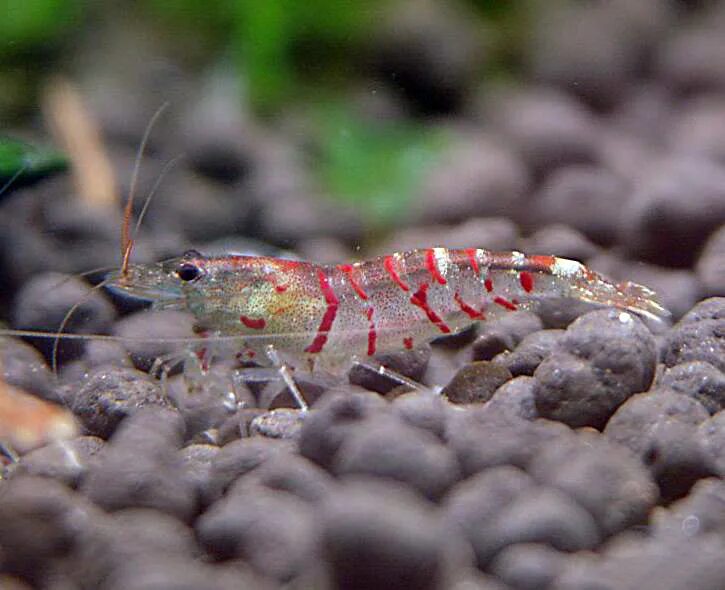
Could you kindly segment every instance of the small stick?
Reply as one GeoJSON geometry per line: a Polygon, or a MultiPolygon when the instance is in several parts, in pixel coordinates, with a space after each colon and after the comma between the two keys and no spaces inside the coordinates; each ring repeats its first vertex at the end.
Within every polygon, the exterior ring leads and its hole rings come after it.
{"type": "Polygon", "coordinates": [[[79,196],[83,202],[90,206],[111,211],[115,209],[118,200],[115,175],[113,168],[105,150],[99,129],[91,114],[84,104],[76,87],[66,79],[56,78],[49,84],[45,91],[43,111],[57,140],[67,153],[72,165],[73,175],[79,196]]]}

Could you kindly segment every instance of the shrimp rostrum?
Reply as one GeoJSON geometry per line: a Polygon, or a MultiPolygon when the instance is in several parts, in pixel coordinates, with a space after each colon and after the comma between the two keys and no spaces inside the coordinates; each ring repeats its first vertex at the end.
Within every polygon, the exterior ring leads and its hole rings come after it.
{"type": "Polygon", "coordinates": [[[108,281],[110,286],[137,297],[150,299],[156,308],[188,310],[194,317],[197,331],[207,337],[232,337],[239,354],[266,364],[277,364],[281,353],[314,370],[334,370],[383,352],[413,348],[439,336],[454,333],[471,325],[514,310],[536,311],[546,304],[585,304],[597,307],[612,306],[648,319],[661,319],[669,315],[648,288],[632,283],[616,283],[608,280],[578,262],[552,256],[528,256],[518,252],[494,252],[482,249],[462,249],[431,248],[397,253],[353,264],[325,265],[268,257],[230,255],[207,257],[194,250],[167,262],[147,265],[128,265],[108,281]]]}

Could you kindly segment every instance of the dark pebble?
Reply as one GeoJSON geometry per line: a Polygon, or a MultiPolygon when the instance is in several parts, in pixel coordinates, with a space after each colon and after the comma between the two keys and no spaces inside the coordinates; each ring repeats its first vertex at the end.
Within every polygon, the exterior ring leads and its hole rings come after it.
{"type": "Polygon", "coordinates": [[[441,392],[452,404],[479,404],[487,402],[493,395],[496,390],[513,377],[511,373],[506,367],[493,362],[479,361],[468,364],[458,371],[451,381],[445,386],[441,392]]]}
{"type": "MultiPolygon", "coordinates": [[[[513,217],[522,207],[524,197],[529,188],[530,180],[528,172],[520,157],[503,142],[495,142],[478,134],[467,133],[455,139],[428,172],[421,186],[421,193],[411,206],[411,220],[419,224],[444,223],[459,223],[473,217],[513,217]]],[[[483,236],[475,243],[484,245],[480,240],[483,236]]]]}
{"type": "Polygon", "coordinates": [[[132,567],[121,569],[104,581],[103,590],[230,590],[238,588],[266,588],[255,575],[239,576],[235,579],[221,573],[217,567],[198,561],[191,561],[179,556],[166,556],[159,558],[153,557],[134,563],[132,567]]]}
{"type": "Polygon", "coordinates": [[[596,523],[591,514],[569,496],[554,489],[540,488],[532,488],[523,492],[504,508],[492,519],[487,535],[478,539],[478,545],[474,546],[480,562],[482,557],[484,563],[506,546],[521,543],[541,543],[561,551],[572,552],[593,548],[600,543],[600,534],[596,523]]]}
{"type": "Polygon", "coordinates": [[[683,156],[668,160],[650,172],[631,197],[623,213],[622,243],[628,253],[635,257],[666,266],[690,267],[710,234],[725,222],[725,170],[719,165],[705,158],[683,156]],[[688,195],[687,199],[682,198],[683,193],[688,195]]]}
{"type": "Polygon", "coordinates": [[[627,447],[639,456],[643,456],[648,445],[648,434],[656,430],[664,423],[675,421],[694,426],[704,422],[709,416],[707,410],[696,400],[665,389],[658,389],[648,392],[639,394],[632,397],[620,407],[607,423],[604,434],[612,440],[627,447]]]}
{"type": "Polygon", "coordinates": [[[498,388],[487,404],[487,408],[492,411],[503,415],[526,420],[533,420],[539,417],[536,405],[534,391],[535,380],[532,377],[522,376],[513,379],[498,388]]]}
{"type": "Polygon", "coordinates": [[[280,408],[255,416],[249,424],[249,432],[250,436],[261,436],[278,439],[298,440],[305,415],[300,410],[280,408]]]}
{"type": "Polygon", "coordinates": [[[725,533],[725,483],[720,479],[708,478],[697,481],[686,497],[670,505],[667,510],[658,511],[654,516],[653,536],[674,536],[681,535],[687,538],[716,532],[721,538],[725,533]]]}
{"type": "MultiPolygon", "coordinates": [[[[458,484],[445,498],[442,507],[443,516],[449,525],[462,532],[475,550],[479,539],[487,537],[494,518],[507,506],[525,491],[534,487],[536,483],[529,475],[517,468],[509,466],[492,468],[471,477],[458,484]]],[[[478,565],[485,566],[489,556],[482,554],[478,565]]]]}
{"type": "Polygon", "coordinates": [[[546,84],[558,86],[581,97],[595,108],[607,109],[617,104],[632,85],[651,47],[667,29],[672,19],[669,5],[654,1],[633,3],[627,2],[610,3],[606,5],[594,4],[564,3],[536,12],[537,17],[527,38],[527,61],[533,78],[546,84]]]}
{"type": "Polygon", "coordinates": [[[542,361],[555,351],[562,340],[564,334],[563,330],[550,329],[534,332],[524,337],[514,351],[505,351],[494,357],[494,362],[508,369],[513,376],[532,376],[542,361]]]}
{"type": "Polygon", "coordinates": [[[362,421],[369,419],[374,420],[377,416],[388,412],[388,402],[376,394],[359,390],[331,392],[322,397],[305,418],[299,440],[299,450],[300,454],[327,469],[331,467],[340,446],[362,421]]]}
{"type": "MultiPolygon", "coordinates": [[[[629,445],[640,457],[652,474],[659,487],[662,501],[666,503],[685,495],[697,480],[714,474],[714,466],[693,421],[699,419],[706,410],[697,402],[684,396],[679,397],[698,406],[689,408],[677,407],[677,402],[660,399],[658,403],[640,402],[640,415],[636,416],[634,411],[630,412],[628,424],[624,411],[616,421],[618,411],[607,426],[604,433],[614,439],[629,445]],[[657,416],[646,416],[647,410],[658,410],[657,416]],[[635,434],[631,429],[640,426],[635,434]]],[[[641,395],[667,397],[680,395],[665,391],[641,395]]],[[[627,410],[626,403],[620,410],[627,410]]]]}
{"type": "Polygon", "coordinates": [[[557,437],[570,435],[570,429],[559,423],[539,420],[531,422],[493,411],[485,406],[453,414],[449,420],[446,438],[450,447],[456,454],[464,474],[469,475],[495,466],[506,465],[513,465],[525,468],[541,447],[557,437]]]}
{"type": "Polygon", "coordinates": [[[157,382],[146,374],[133,369],[112,367],[108,368],[100,368],[90,374],[85,382],[74,387],[79,388],[71,393],[71,408],[88,433],[106,439],[110,437],[122,420],[147,406],[158,406],[170,409],[170,402],[163,394],[157,382]]]}
{"type": "Polygon", "coordinates": [[[669,332],[665,341],[664,362],[669,367],[688,361],[704,361],[710,363],[721,371],[725,371],[725,298],[715,297],[700,302],[677,323],[669,332]]]}
{"type": "MultiPolygon", "coordinates": [[[[535,199],[536,218],[538,223],[551,223],[560,222],[579,231],[598,244],[611,245],[616,239],[623,207],[629,197],[627,181],[604,168],[593,166],[577,165],[562,168],[553,172],[546,180],[535,199]]],[[[556,252],[558,256],[563,256],[561,252],[556,252]]]]}
{"type": "Polygon", "coordinates": [[[592,514],[604,536],[609,536],[635,525],[646,523],[649,512],[658,499],[658,490],[647,470],[633,454],[623,447],[610,443],[603,436],[581,434],[576,437],[560,439],[549,444],[540,451],[531,463],[530,472],[538,481],[567,493],[592,514]]]}
{"type": "Polygon", "coordinates": [[[445,446],[433,435],[408,425],[397,418],[380,416],[369,419],[348,436],[338,450],[332,469],[338,476],[363,475],[396,480],[409,486],[431,500],[437,500],[453,485],[460,479],[460,471],[454,453],[445,446]]]}
{"type": "Polygon", "coordinates": [[[672,367],[666,368],[657,381],[658,386],[667,387],[678,393],[692,397],[697,400],[712,414],[716,413],[725,408],[725,374],[709,363],[701,361],[691,361],[678,364],[672,367]]]}
{"type": "MultiPolygon", "coordinates": [[[[15,303],[11,313],[11,324],[13,328],[25,330],[57,332],[70,309],[77,304],[79,305],[65,324],[64,332],[84,334],[103,334],[109,331],[115,316],[115,309],[99,290],[91,292],[91,287],[86,283],[77,277],[58,273],[43,273],[26,282],[16,296],[15,303]]],[[[62,362],[76,358],[82,354],[83,340],[62,340],[58,348],[58,361],[62,362]]],[[[44,354],[47,360],[51,363],[55,338],[33,338],[29,340],[44,354]]]]}
{"type": "Polygon", "coordinates": [[[207,503],[211,503],[222,496],[234,480],[259,466],[269,459],[278,455],[286,456],[292,451],[292,446],[288,441],[271,439],[264,437],[253,437],[233,441],[224,446],[212,460],[208,486],[203,498],[207,503]]]}
{"type": "Polygon", "coordinates": [[[192,322],[188,314],[182,312],[169,310],[143,311],[124,317],[115,324],[113,332],[116,336],[126,339],[124,345],[128,351],[135,366],[144,371],[149,371],[158,358],[175,355],[184,360],[184,344],[163,342],[163,339],[195,338],[195,334],[192,330],[192,322]]]}
{"type": "Polygon", "coordinates": [[[205,549],[214,557],[221,560],[237,557],[244,559],[258,572],[279,580],[288,580],[309,566],[315,550],[316,526],[311,507],[305,502],[288,493],[260,489],[254,494],[244,487],[244,493],[228,495],[215,503],[196,521],[195,528],[198,539],[205,549]]]}
{"type": "Polygon", "coordinates": [[[359,590],[371,588],[397,590],[411,589],[422,590],[444,587],[445,556],[448,546],[446,531],[430,505],[406,490],[379,482],[351,482],[342,486],[325,506],[321,515],[323,560],[328,564],[332,587],[359,590]]]}
{"type": "MultiPolygon", "coordinates": [[[[262,178],[263,172],[257,172],[252,190],[256,202],[262,206],[260,219],[251,229],[256,230],[264,240],[278,244],[286,244],[295,243],[312,235],[323,236],[338,239],[346,244],[353,244],[362,242],[362,223],[358,214],[340,200],[322,198],[312,190],[304,191],[310,182],[303,173],[302,178],[292,178],[293,182],[298,182],[297,186],[278,188],[270,185],[277,184],[276,179],[262,178]]],[[[279,177],[281,173],[278,169],[267,173],[279,177]]],[[[246,191],[245,196],[251,194],[246,191]]]]}
{"type": "Polygon", "coordinates": [[[314,463],[295,454],[281,454],[271,458],[257,468],[237,479],[227,494],[243,496],[247,491],[257,493],[263,488],[290,493],[300,499],[312,504],[319,504],[326,500],[336,484],[332,476],[314,463]]]}
{"type": "Polygon", "coordinates": [[[494,98],[488,112],[488,117],[519,152],[536,177],[541,178],[556,168],[571,164],[596,162],[598,158],[597,147],[599,128],[592,114],[575,98],[562,92],[541,87],[515,93],[505,92],[494,98]]]}
{"type": "Polygon", "coordinates": [[[669,88],[679,93],[720,92],[725,88],[725,69],[723,65],[725,58],[725,48],[719,24],[722,16],[705,14],[688,26],[678,27],[674,34],[669,37],[661,49],[657,62],[657,74],[669,88]]]}
{"type": "Polygon", "coordinates": [[[599,428],[603,427],[609,417],[628,395],[601,382],[599,373],[587,362],[565,353],[554,353],[539,365],[534,374],[534,395],[538,414],[543,417],[563,422],[571,427],[592,426],[599,428]]]}
{"type": "Polygon", "coordinates": [[[48,477],[55,479],[70,487],[76,487],[87,472],[94,458],[104,446],[104,440],[93,436],[85,436],[60,443],[50,444],[23,455],[20,462],[14,468],[13,475],[30,475],[48,477]]]}
{"type": "Polygon", "coordinates": [[[36,348],[20,340],[12,338],[0,338],[0,374],[3,382],[51,401],[62,401],[58,398],[54,383],[53,376],[43,358],[36,348]]]}
{"type": "Polygon", "coordinates": [[[179,119],[179,142],[191,166],[194,170],[208,178],[224,184],[236,184],[252,171],[257,159],[256,147],[260,140],[253,128],[245,122],[245,116],[239,107],[234,81],[225,77],[217,80],[205,89],[199,89],[199,96],[185,115],[179,119]]]}
{"type": "Polygon", "coordinates": [[[185,477],[192,485],[196,491],[196,495],[203,498],[203,494],[209,489],[209,484],[211,477],[212,463],[220,451],[220,447],[210,444],[191,444],[181,449],[178,453],[178,457],[180,468],[184,471],[185,477]]]}
{"type": "Polygon", "coordinates": [[[652,539],[632,538],[613,543],[609,551],[599,559],[581,559],[574,563],[574,567],[568,567],[557,580],[554,587],[558,590],[578,590],[587,589],[608,590],[680,590],[685,588],[693,590],[720,590],[725,573],[722,557],[725,546],[720,538],[689,539],[665,537],[652,539]]]}
{"type": "Polygon", "coordinates": [[[428,392],[411,392],[398,396],[392,403],[392,411],[407,424],[421,429],[433,434],[440,439],[444,439],[447,421],[451,415],[452,409],[442,396],[428,392]]]}
{"type": "Polygon", "coordinates": [[[131,360],[125,348],[122,343],[116,341],[98,340],[91,340],[87,342],[82,360],[88,368],[94,368],[111,365],[116,366],[129,367],[133,366],[131,360]]]}
{"type": "Polygon", "coordinates": [[[146,509],[126,509],[95,519],[90,531],[84,538],[71,563],[77,581],[82,588],[106,588],[105,583],[115,578],[120,579],[133,573],[138,566],[150,560],[163,563],[176,558],[189,561],[200,552],[190,529],[175,518],[156,510],[146,509]]]}
{"type": "Polygon", "coordinates": [[[721,411],[700,423],[698,429],[698,437],[702,444],[715,470],[721,475],[725,475],[725,411],[721,411]]]}
{"type": "Polygon", "coordinates": [[[725,141],[722,134],[725,129],[725,108],[720,97],[704,95],[685,102],[684,107],[670,126],[671,128],[669,139],[673,148],[676,153],[705,157],[721,163],[725,163],[725,141]]]}
{"type": "Polygon", "coordinates": [[[702,284],[707,295],[713,296],[725,294],[725,225],[723,225],[709,237],[698,260],[696,269],[698,277],[702,284]]]}
{"type": "Polygon", "coordinates": [[[153,508],[172,515],[183,521],[190,521],[197,508],[197,495],[193,484],[185,475],[178,452],[183,436],[183,422],[178,413],[169,410],[148,408],[141,411],[125,421],[91,467],[81,486],[82,492],[104,509],[111,511],[134,507],[153,508]]]}
{"type": "MultiPolygon", "coordinates": [[[[428,346],[411,350],[402,350],[398,352],[379,355],[373,358],[375,362],[417,382],[421,382],[432,352],[428,346]]],[[[349,371],[349,379],[350,383],[378,393],[386,394],[401,383],[365,367],[356,365],[349,371]]]]}
{"type": "Polygon", "coordinates": [[[541,590],[550,587],[556,578],[565,566],[565,557],[560,552],[545,545],[524,543],[509,546],[501,551],[491,564],[490,568],[493,573],[510,587],[519,590],[541,590]]]}
{"type": "Polygon", "coordinates": [[[484,58],[481,30],[474,25],[473,15],[464,6],[431,4],[409,5],[400,5],[380,22],[380,28],[372,47],[371,65],[380,79],[390,80],[392,88],[405,98],[413,112],[425,115],[444,115],[453,113],[460,109],[466,98],[484,58]]]}
{"type": "Polygon", "coordinates": [[[647,390],[653,378],[657,354],[655,339],[642,322],[629,313],[615,310],[600,310],[586,314],[575,321],[566,331],[562,339],[559,352],[552,354],[539,365],[534,374],[537,382],[535,389],[537,408],[541,416],[562,421],[573,427],[586,426],[602,428],[619,405],[634,393],[647,390]]]}
{"type": "Polygon", "coordinates": [[[0,571],[21,577],[31,582],[37,581],[49,573],[54,561],[70,555],[84,532],[89,525],[88,521],[98,517],[97,510],[62,484],[51,479],[42,477],[21,476],[6,482],[0,482],[0,523],[0,571]]]}
{"type": "Polygon", "coordinates": [[[500,318],[483,324],[480,328],[480,334],[473,344],[473,360],[492,360],[496,355],[506,351],[512,351],[528,335],[543,329],[543,324],[537,315],[529,312],[518,311],[508,313],[500,318]]]}

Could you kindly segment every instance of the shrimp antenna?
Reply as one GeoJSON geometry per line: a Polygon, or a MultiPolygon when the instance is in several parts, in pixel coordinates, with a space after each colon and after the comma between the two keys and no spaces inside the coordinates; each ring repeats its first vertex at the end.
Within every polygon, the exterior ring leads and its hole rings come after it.
{"type": "Polygon", "coordinates": [[[6,183],[0,189],[0,196],[28,169],[30,165],[27,161],[20,169],[16,171],[6,183]]]}
{"type": "Polygon", "coordinates": [[[107,285],[113,279],[110,277],[90,288],[88,292],[68,310],[60,324],[58,329],[54,336],[51,358],[51,369],[53,374],[57,374],[58,358],[58,351],[61,338],[63,336],[63,332],[68,322],[75,311],[90,298],[93,293],[107,285]]]}
{"type": "Polygon", "coordinates": [[[164,102],[154,114],[148,124],[145,131],[135,159],[128,199],[124,210],[121,231],[121,265],[120,272],[121,276],[126,276],[128,272],[128,267],[133,246],[133,239],[130,233],[130,225],[133,207],[133,202],[137,185],[141,162],[152,130],[157,121],[169,105],[169,102],[164,102]]]}
{"type": "Polygon", "coordinates": [[[140,229],[143,220],[146,214],[152,199],[166,175],[183,156],[183,153],[171,159],[165,164],[149,194],[145,201],[136,223],[134,229],[130,242],[132,243],[135,239],[140,229]]]}

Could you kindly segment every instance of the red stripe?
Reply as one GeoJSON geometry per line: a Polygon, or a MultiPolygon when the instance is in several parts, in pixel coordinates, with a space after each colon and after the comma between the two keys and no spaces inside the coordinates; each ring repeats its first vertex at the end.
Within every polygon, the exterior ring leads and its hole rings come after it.
{"type": "Polygon", "coordinates": [[[475,319],[484,319],[484,314],[463,301],[459,293],[454,293],[454,298],[463,312],[467,314],[470,318],[475,319]]]}
{"type": "Polygon", "coordinates": [[[428,285],[427,283],[423,283],[410,299],[411,303],[421,308],[426,314],[429,320],[438,327],[442,333],[450,333],[450,329],[443,321],[429,306],[427,302],[427,295],[428,285]]]}
{"type": "Polygon", "coordinates": [[[251,329],[259,330],[264,329],[266,325],[266,321],[262,318],[255,319],[244,315],[240,315],[240,320],[243,325],[251,329]]]}
{"type": "Polygon", "coordinates": [[[554,265],[556,261],[555,256],[538,255],[534,255],[529,257],[530,262],[537,266],[550,271],[554,265]]]}
{"type": "Polygon", "coordinates": [[[520,282],[523,289],[528,293],[532,292],[534,287],[534,279],[531,273],[526,271],[522,271],[519,275],[520,282]]]}
{"type": "Polygon", "coordinates": [[[496,296],[493,301],[497,304],[503,307],[508,310],[512,311],[516,311],[518,309],[516,304],[502,297],[496,296]]]}
{"type": "Polygon", "coordinates": [[[278,293],[282,293],[286,291],[288,289],[288,285],[277,285],[276,284],[275,289],[278,293]]]}
{"type": "Polygon", "coordinates": [[[376,340],[377,336],[374,323],[372,318],[374,311],[372,307],[367,308],[367,318],[370,323],[368,335],[368,344],[367,355],[370,356],[374,355],[376,350],[376,340]]]}
{"type": "Polygon", "coordinates": [[[318,269],[318,274],[320,287],[327,304],[327,308],[321,321],[316,335],[312,342],[304,351],[310,353],[319,353],[323,349],[328,337],[328,333],[331,329],[337,313],[339,302],[334,292],[329,284],[327,277],[322,269],[318,269]]]}
{"type": "Polygon", "coordinates": [[[446,280],[440,273],[438,268],[434,249],[428,249],[426,252],[426,264],[429,271],[433,279],[442,285],[446,284],[446,280]]]}
{"type": "Polygon", "coordinates": [[[476,275],[480,275],[480,269],[478,261],[476,255],[476,249],[470,248],[465,250],[465,252],[468,257],[470,264],[476,275]]]}
{"type": "Polygon", "coordinates": [[[393,281],[404,291],[409,291],[408,285],[403,282],[397,272],[394,265],[395,263],[392,256],[386,256],[384,259],[384,266],[393,281]]]}
{"type": "Polygon", "coordinates": [[[346,274],[351,285],[353,289],[361,299],[365,300],[369,299],[366,293],[359,284],[356,279],[354,275],[354,269],[352,265],[338,265],[337,268],[346,274]]]}
{"type": "Polygon", "coordinates": [[[409,350],[413,348],[413,338],[411,337],[404,337],[403,340],[404,347],[409,350]]]}
{"type": "Polygon", "coordinates": [[[484,282],[485,287],[488,292],[492,292],[494,287],[493,286],[493,282],[491,278],[486,278],[484,282]]]}

